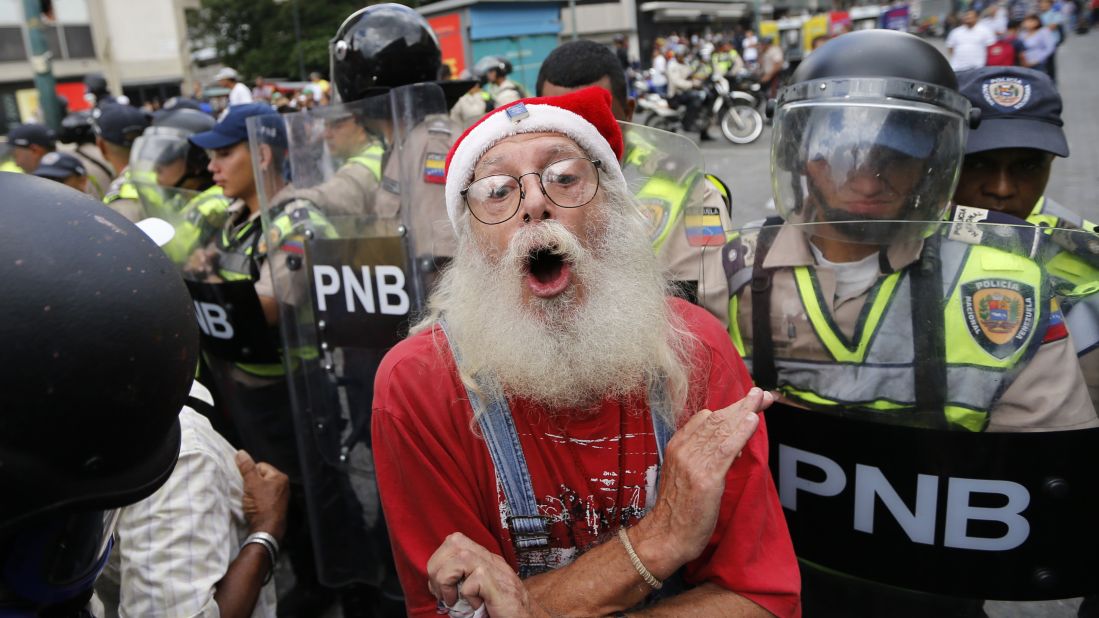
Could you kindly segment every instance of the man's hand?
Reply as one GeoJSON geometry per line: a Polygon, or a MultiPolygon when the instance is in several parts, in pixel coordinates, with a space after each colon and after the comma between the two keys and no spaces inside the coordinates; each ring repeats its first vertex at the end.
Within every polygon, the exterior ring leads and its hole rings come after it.
{"type": "Polygon", "coordinates": [[[683,564],[699,556],[705,548],[715,528],[728,470],[758,426],[758,412],[768,407],[774,400],[772,394],[753,387],[742,400],[718,411],[703,410],[694,415],[668,442],[658,493],[653,510],[631,530],[631,539],[643,563],[659,579],[665,579],[683,564]]]}
{"type": "Polygon", "coordinates": [[[534,603],[522,581],[502,557],[489,551],[460,533],[455,532],[447,537],[442,545],[436,550],[427,563],[428,587],[432,594],[448,606],[454,606],[460,598],[466,600],[474,610],[484,605],[489,616],[500,618],[515,616],[548,616],[545,612],[534,603]]]}
{"type": "Polygon", "coordinates": [[[287,476],[270,464],[261,462],[257,464],[245,450],[237,451],[235,459],[243,480],[243,510],[249,525],[250,532],[267,532],[281,542],[286,529],[286,518],[289,495],[289,481],[287,476]]]}

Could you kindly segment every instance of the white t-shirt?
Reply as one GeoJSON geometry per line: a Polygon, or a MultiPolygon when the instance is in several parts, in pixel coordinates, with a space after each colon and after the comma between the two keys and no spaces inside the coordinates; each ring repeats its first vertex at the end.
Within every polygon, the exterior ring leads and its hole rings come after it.
{"type": "Polygon", "coordinates": [[[249,88],[244,83],[236,82],[230,91],[229,96],[229,106],[235,105],[251,103],[253,102],[253,97],[249,88]]]}
{"type": "Polygon", "coordinates": [[[836,285],[834,304],[838,305],[846,300],[864,295],[874,284],[879,276],[879,253],[874,253],[860,260],[852,262],[833,262],[826,259],[823,254],[814,244],[810,243],[810,247],[819,267],[831,269],[835,273],[836,285]]]}
{"type": "Polygon", "coordinates": [[[952,30],[945,41],[947,46],[951,51],[950,65],[956,71],[985,67],[987,59],[987,48],[997,40],[994,34],[985,27],[979,23],[971,28],[964,26],[960,26],[952,30]]]}

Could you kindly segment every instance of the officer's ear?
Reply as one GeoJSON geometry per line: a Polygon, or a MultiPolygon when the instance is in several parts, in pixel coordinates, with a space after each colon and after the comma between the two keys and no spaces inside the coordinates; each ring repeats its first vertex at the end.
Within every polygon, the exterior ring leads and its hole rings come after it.
{"type": "Polygon", "coordinates": [[[260,169],[265,170],[270,170],[274,159],[274,154],[272,148],[267,144],[261,143],[258,150],[259,156],[260,169]]]}

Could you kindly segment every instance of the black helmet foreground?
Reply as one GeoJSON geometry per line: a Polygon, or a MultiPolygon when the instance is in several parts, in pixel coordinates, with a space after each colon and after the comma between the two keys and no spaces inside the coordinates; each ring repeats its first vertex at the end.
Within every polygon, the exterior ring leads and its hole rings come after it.
{"type": "Polygon", "coordinates": [[[843,35],[827,42],[802,62],[778,97],[772,141],[772,180],[776,206],[782,215],[793,222],[823,224],[812,227],[813,233],[845,240],[883,244],[905,240],[896,234],[920,234],[921,226],[858,225],[863,222],[888,221],[938,221],[949,205],[964,153],[965,132],[971,115],[969,102],[957,91],[957,81],[947,59],[932,45],[915,36],[888,30],[867,30],[843,35]]]}
{"type": "Polygon", "coordinates": [[[0,338],[6,347],[0,365],[0,510],[0,540],[16,526],[59,512],[106,510],[132,503],[149,496],[167,479],[175,464],[181,439],[177,416],[187,397],[196,364],[198,337],[192,303],[176,268],[154,242],[124,218],[94,200],[63,185],[26,175],[0,173],[0,201],[7,218],[0,234],[0,276],[8,293],[0,307],[0,338]]]}
{"type": "MultiPolygon", "coordinates": [[[[399,4],[386,3],[372,5],[355,12],[345,20],[330,43],[331,75],[336,92],[342,102],[350,102],[384,93],[391,89],[416,83],[437,82],[442,64],[441,49],[435,34],[424,18],[413,9],[399,4]]],[[[439,81],[450,104],[471,88],[474,83],[462,81],[439,81]]]]}

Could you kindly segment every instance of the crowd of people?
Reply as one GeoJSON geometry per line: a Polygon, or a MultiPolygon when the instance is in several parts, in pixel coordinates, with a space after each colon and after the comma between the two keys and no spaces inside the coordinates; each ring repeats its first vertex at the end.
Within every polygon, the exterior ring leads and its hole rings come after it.
{"type": "MultiPolygon", "coordinates": [[[[818,416],[840,424],[816,426],[829,440],[860,424],[919,432],[1082,434],[1099,426],[1099,227],[1045,195],[1054,160],[1069,156],[1051,58],[1012,66],[985,66],[994,37],[971,11],[948,38],[949,58],[916,36],[883,29],[826,38],[781,84],[782,49],[750,30],[657,40],[650,81],[674,98],[692,79],[691,55],[721,73],[756,67],[775,98],[771,180],[779,217],[733,226],[729,186],[708,171],[690,139],[632,125],[631,64],[625,43],[563,42],[543,61],[533,94],[509,78],[511,63],[494,55],[450,80],[427,21],[404,5],[376,4],[351,14],[332,38],[332,72],[289,100],[260,77],[250,89],[232,68],[216,74],[228,102],[220,111],[180,97],[151,112],[119,102],[96,82],[94,112],[67,116],[61,134],[33,122],[10,130],[0,196],[13,215],[0,263],[14,300],[3,305],[7,402],[0,444],[0,616],[192,616],[389,616],[703,615],[846,616],[984,615],[982,588],[891,579],[888,563],[850,571],[799,555],[786,518],[796,498],[774,466],[767,420],[818,416]]],[[[826,482],[805,481],[806,494],[827,495],[826,482]]],[[[1089,597],[1079,615],[1099,610],[1089,597]]]]}
{"type": "Polygon", "coordinates": [[[951,66],[957,71],[992,66],[1021,66],[1044,72],[1056,82],[1056,52],[1069,35],[1070,29],[1081,28],[1086,32],[1091,19],[1087,16],[1077,16],[1079,9],[1076,4],[1062,0],[1040,0],[1035,4],[1019,0],[1013,2],[993,3],[979,12],[975,9],[966,10],[961,16],[961,23],[948,34],[946,44],[950,54],[951,66]]]}

